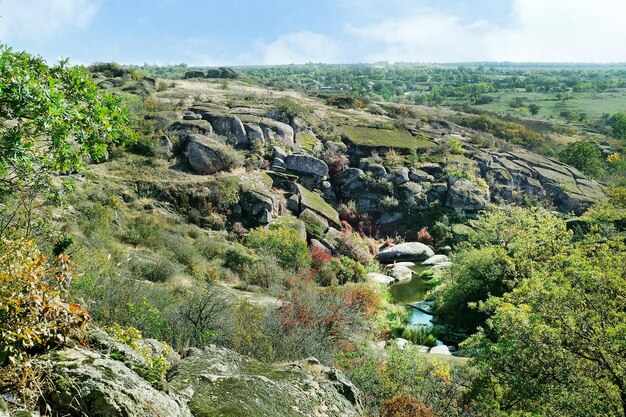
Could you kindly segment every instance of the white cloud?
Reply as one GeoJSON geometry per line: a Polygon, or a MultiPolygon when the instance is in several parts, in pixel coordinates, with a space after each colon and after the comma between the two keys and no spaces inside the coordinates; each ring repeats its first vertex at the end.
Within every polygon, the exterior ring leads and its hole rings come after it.
{"type": "Polygon", "coordinates": [[[87,27],[99,10],[99,0],[1,0],[0,5],[0,41],[22,40],[43,41],[76,30],[81,30],[87,27]]]}
{"type": "Polygon", "coordinates": [[[626,26],[622,22],[626,12],[626,2],[618,0],[512,0],[512,13],[506,26],[498,26],[483,20],[468,21],[459,16],[450,15],[431,9],[407,7],[399,10],[399,16],[361,27],[346,25],[346,32],[355,36],[363,42],[361,49],[371,51],[364,59],[371,61],[385,60],[392,61],[435,62],[508,60],[515,61],[626,62],[626,49],[623,45],[626,35],[626,26]]]}
{"type": "Polygon", "coordinates": [[[317,62],[334,63],[339,61],[341,57],[341,48],[337,41],[328,36],[317,33],[304,31],[281,36],[269,44],[259,46],[262,54],[262,59],[265,64],[298,64],[310,62],[317,62]]]}
{"type": "Polygon", "coordinates": [[[370,26],[360,28],[348,25],[345,30],[368,42],[374,43],[383,42],[382,50],[377,50],[365,58],[370,61],[386,60],[391,61],[403,61],[434,62],[473,60],[485,53],[482,38],[487,27],[486,21],[463,22],[459,17],[446,15],[430,9],[414,9],[401,17],[388,19],[370,26]]]}
{"type": "Polygon", "coordinates": [[[626,39],[626,26],[623,22],[626,11],[626,2],[619,0],[515,0],[513,8],[513,23],[510,28],[493,30],[484,41],[491,52],[490,58],[498,60],[533,61],[612,62],[626,62],[626,49],[623,44],[626,39]]]}

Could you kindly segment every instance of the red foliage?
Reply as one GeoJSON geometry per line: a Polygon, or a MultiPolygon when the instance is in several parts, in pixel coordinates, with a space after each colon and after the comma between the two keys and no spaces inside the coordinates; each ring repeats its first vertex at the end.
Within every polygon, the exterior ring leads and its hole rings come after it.
{"type": "Polygon", "coordinates": [[[311,250],[312,264],[312,269],[316,270],[320,270],[324,265],[332,260],[332,256],[322,250],[322,249],[316,247],[311,250]]]}
{"type": "Polygon", "coordinates": [[[428,227],[426,226],[419,231],[417,235],[417,239],[418,241],[428,245],[432,245],[433,243],[433,238],[429,232],[428,227]]]}
{"type": "Polygon", "coordinates": [[[329,162],[328,160],[329,172],[331,176],[335,175],[348,168],[349,162],[348,157],[344,155],[339,155],[329,162]]]}
{"type": "Polygon", "coordinates": [[[378,237],[380,232],[380,226],[376,223],[370,218],[366,215],[359,220],[357,227],[360,233],[368,237],[378,237]]]}
{"type": "Polygon", "coordinates": [[[348,222],[344,220],[345,221],[341,221],[342,232],[345,234],[352,232],[353,228],[352,227],[348,222]]]}

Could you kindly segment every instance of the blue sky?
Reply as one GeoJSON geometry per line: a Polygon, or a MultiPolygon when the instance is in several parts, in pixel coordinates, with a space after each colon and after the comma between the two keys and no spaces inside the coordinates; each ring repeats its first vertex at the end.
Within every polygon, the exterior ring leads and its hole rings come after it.
{"type": "Polygon", "coordinates": [[[622,0],[335,0],[230,0],[0,0],[0,41],[17,49],[39,54],[52,61],[65,56],[77,63],[112,61],[123,63],[187,63],[193,65],[238,65],[318,62],[335,63],[370,62],[385,60],[392,62],[528,61],[573,62],[626,62],[626,26],[622,23],[626,12],[626,1],[622,0]]]}

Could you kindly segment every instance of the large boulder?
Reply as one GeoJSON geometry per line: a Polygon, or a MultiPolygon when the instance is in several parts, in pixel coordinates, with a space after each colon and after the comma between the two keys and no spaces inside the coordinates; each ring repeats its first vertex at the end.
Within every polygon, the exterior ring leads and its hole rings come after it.
{"type": "Polygon", "coordinates": [[[286,169],[295,173],[299,174],[312,175],[324,180],[328,175],[329,169],[326,163],[319,159],[309,155],[299,154],[288,155],[284,161],[286,169]]]}
{"type": "Polygon", "coordinates": [[[306,230],[309,235],[314,238],[323,238],[329,227],[328,220],[327,220],[312,210],[307,208],[300,214],[299,219],[303,221],[306,226],[306,230]]]}
{"type": "Polygon", "coordinates": [[[184,134],[194,134],[209,135],[213,133],[213,129],[210,123],[205,120],[183,120],[181,121],[177,121],[173,123],[168,127],[168,131],[181,135],[184,134]]]}
{"type": "Polygon", "coordinates": [[[446,198],[445,205],[450,208],[468,211],[478,211],[486,208],[489,202],[489,189],[481,189],[468,179],[464,178],[450,178],[448,186],[449,186],[446,198]]]}
{"type": "Polygon", "coordinates": [[[372,282],[385,285],[389,285],[395,282],[395,278],[383,274],[371,272],[366,275],[366,279],[368,282],[372,282]]]}
{"type": "Polygon", "coordinates": [[[213,174],[228,168],[228,157],[225,145],[215,139],[208,136],[194,134],[186,135],[187,145],[185,153],[191,166],[196,173],[201,174],[213,174]]]}
{"type": "Polygon", "coordinates": [[[407,242],[387,248],[378,253],[376,257],[381,263],[391,263],[395,261],[423,261],[433,256],[434,252],[430,247],[420,242],[407,242]]]}
{"type": "Polygon", "coordinates": [[[341,223],[338,212],[323,199],[320,195],[309,190],[299,184],[294,183],[293,185],[295,194],[298,196],[298,204],[300,213],[308,208],[328,221],[330,225],[340,229],[341,227],[341,223]]]}
{"type": "Polygon", "coordinates": [[[290,148],[295,144],[295,138],[293,129],[290,125],[271,119],[264,118],[259,120],[259,125],[264,133],[266,143],[270,143],[275,140],[290,148]]]}
{"type": "Polygon", "coordinates": [[[168,378],[170,384],[177,390],[188,390],[193,393],[188,406],[196,416],[274,416],[292,417],[313,416],[343,417],[360,416],[363,412],[360,402],[360,392],[340,371],[323,365],[313,358],[298,362],[281,364],[269,364],[258,362],[227,349],[211,345],[202,350],[194,349],[188,357],[177,364],[170,370],[168,378]]]}
{"type": "Polygon", "coordinates": [[[68,348],[35,358],[35,362],[40,362],[48,369],[47,376],[54,388],[45,396],[46,403],[50,405],[56,415],[104,417],[139,417],[168,416],[191,417],[192,415],[184,400],[176,394],[155,388],[152,383],[142,377],[138,372],[147,371],[145,367],[132,370],[122,361],[112,358],[108,354],[80,347],[68,348]]]}
{"type": "Polygon", "coordinates": [[[266,173],[248,173],[239,176],[240,186],[240,198],[239,203],[244,214],[251,220],[264,224],[269,223],[275,216],[278,211],[278,202],[276,197],[272,192],[272,180],[266,173]]]}
{"type": "Polygon", "coordinates": [[[305,222],[302,220],[294,217],[288,216],[280,216],[272,221],[267,227],[271,229],[285,228],[293,230],[297,232],[302,241],[307,242],[307,230],[305,222]]]}
{"type": "Polygon", "coordinates": [[[242,121],[237,116],[228,114],[222,114],[211,108],[199,107],[192,107],[192,111],[202,115],[203,119],[209,122],[212,126],[214,132],[227,138],[230,144],[237,147],[245,147],[249,144],[248,135],[242,121]]]}
{"type": "Polygon", "coordinates": [[[206,76],[205,75],[204,71],[196,70],[190,70],[185,73],[184,76],[185,79],[199,78],[203,78],[206,76]]]}

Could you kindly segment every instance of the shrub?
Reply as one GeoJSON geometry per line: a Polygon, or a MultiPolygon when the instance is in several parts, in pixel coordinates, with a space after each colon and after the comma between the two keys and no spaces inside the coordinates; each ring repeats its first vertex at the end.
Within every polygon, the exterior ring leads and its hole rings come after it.
{"type": "Polygon", "coordinates": [[[432,245],[434,240],[432,236],[429,232],[429,230],[427,226],[425,226],[420,229],[417,235],[417,240],[422,243],[429,245],[432,245]]]}
{"type": "Polygon", "coordinates": [[[167,359],[168,354],[170,353],[171,349],[167,343],[163,342],[164,348],[160,353],[153,353],[152,349],[148,346],[142,343],[143,338],[141,332],[137,329],[133,327],[125,328],[116,323],[104,329],[114,338],[114,339],[129,346],[143,357],[148,362],[148,367],[161,377],[164,378],[170,365],[167,359]]]}
{"type": "Polygon", "coordinates": [[[596,145],[585,140],[580,140],[569,144],[559,154],[559,159],[565,163],[575,167],[585,174],[591,177],[600,177],[604,172],[604,170],[601,152],[596,145]]]}
{"type": "Polygon", "coordinates": [[[141,245],[150,248],[159,248],[162,244],[161,233],[161,229],[157,222],[147,217],[140,216],[133,219],[127,224],[126,231],[122,239],[127,243],[137,246],[141,245]]]}
{"type": "Polygon", "coordinates": [[[251,231],[247,237],[245,242],[247,246],[255,249],[257,253],[266,254],[276,258],[281,267],[293,271],[298,271],[308,269],[311,264],[311,256],[306,243],[302,240],[298,231],[287,228],[268,229],[262,228],[258,228],[251,231]]]}
{"type": "Polygon", "coordinates": [[[153,259],[133,258],[129,263],[129,271],[133,279],[145,280],[153,282],[162,282],[166,281],[177,273],[177,268],[170,260],[162,257],[157,258],[159,259],[153,259]]]}
{"type": "Polygon", "coordinates": [[[380,413],[380,417],[435,417],[431,410],[424,404],[411,395],[406,393],[402,393],[389,400],[384,401],[381,406],[380,413]]]}
{"type": "Polygon", "coordinates": [[[460,140],[455,138],[450,138],[447,143],[450,154],[463,155],[465,154],[465,150],[462,146],[462,144],[460,140]]]}
{"type": "Polygon", "coordinates": [[[4,240],[1,244],[0,261],[0,365],[7,361],[16,362],[25,359],[29,353],[40,350],[44,350],[66,342],[76,330],[85,329],[89,318],[87,311],[76,304],[67,303],[67,289],[72,277],[73,264],[66,255],[60,255],[54,265],[50,265],[38,250],[33,242],[21,240],[4,240]]]}
{"type": "Polygon", "coordinates": [[[335,251],[339,254],[348,257],[364,264],[368,264],[373,260],[373,256],[369,251],[369,247],[367,243],[359,234],[348,229],[344,229],[337,239],[335,251]]]}
{"type": "Polygon", "coordinates": [[[333,259],[333,257],[318,247],[314,247],[311,251],[311,255],[312,261],[311,265],[314,270],[319,270],[333,259]]]}
{"type": "Polygon", "coordinates": [[[384,159],[384,164],[391,167],[404,165],[405,161],[405,157],[397,152],[395,149],[391,149],[385,154],[384,159]]]}
{"type": "Polygon", "coordinates": [[[261,323],[264,317],[263,310],[254,306],[245,300],[238,306],[235,318],[235,330],[233,340],[233,348],[240,353],[247,355],[259,360],[268,362],[273,360],[274,356],[270,337],[262,331],[261,323]]]}
{"type": "Polygon", "coordinates": [[[365,267],[360,263],[346,256],[343,256],[339,258],[333,258],[330,264],[334,271],[339,285],[345,284],[349,282],[359,282],[365,280],[366,271],[365,267]]]}

